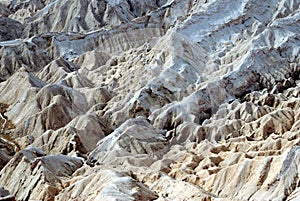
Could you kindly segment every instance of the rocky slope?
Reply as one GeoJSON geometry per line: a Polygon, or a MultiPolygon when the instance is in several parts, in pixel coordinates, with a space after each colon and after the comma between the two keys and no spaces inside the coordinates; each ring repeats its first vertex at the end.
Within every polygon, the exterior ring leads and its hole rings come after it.
{"type": "Polygon", "coordinates": [[[141,0],[7,0],[0,3],[0,200],[149,200],[165,201],[172,200],[300,200],[300,56],[300,0],[272,0],[264,2],[257,0],[141,0]]]}

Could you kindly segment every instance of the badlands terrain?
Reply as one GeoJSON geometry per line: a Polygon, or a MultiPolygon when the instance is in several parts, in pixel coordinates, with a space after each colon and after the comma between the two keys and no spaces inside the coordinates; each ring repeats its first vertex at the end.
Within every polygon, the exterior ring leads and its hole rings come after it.
{"type": "Polygon", "coordinates": [[[0,0],[0,200],[119,201],[210,201],[264,201],[300,201],[300,0],[73,0],[0,0]]]}

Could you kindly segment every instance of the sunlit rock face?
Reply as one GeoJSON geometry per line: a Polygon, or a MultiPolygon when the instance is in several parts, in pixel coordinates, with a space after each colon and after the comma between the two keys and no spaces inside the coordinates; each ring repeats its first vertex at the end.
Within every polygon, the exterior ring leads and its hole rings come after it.
{"type": "Polygon", "coordinates": [[[300,14],[300,2],[296,0],[265,1],[253,0],[141,0],[6,0],[0,2],[0,200],[137,200],[177,201],[186,200],[254,200],[300,200],[299,176],[300,158],[300,14]]]}

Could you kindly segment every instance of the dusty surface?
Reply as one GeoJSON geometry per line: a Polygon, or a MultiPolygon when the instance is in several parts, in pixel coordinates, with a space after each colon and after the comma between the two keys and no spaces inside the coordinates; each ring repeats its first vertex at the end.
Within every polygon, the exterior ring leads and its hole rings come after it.
{"type": "Polygon", "coordinates": [[[157,0],[109,0],[105,1],[93,0],[82,1],[78,0],[9,0],[0,2],[0,199],[13,200],[138,200],[178,201],[185,200],[300,200],[300,161],[300,15],[300,2],[296,0],[272,0],[265,2],[257,0],[157,0]]]}

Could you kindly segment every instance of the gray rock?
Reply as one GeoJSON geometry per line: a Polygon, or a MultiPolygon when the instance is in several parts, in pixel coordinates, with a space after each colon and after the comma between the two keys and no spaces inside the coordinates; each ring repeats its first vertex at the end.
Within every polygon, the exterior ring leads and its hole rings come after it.
{"type": "Polygon", "coordinates": [[[0,17],[0,41],[5,41],[17,39],[21,37],[23,33],[24,26],[19,22],[15,20],[5,17],[0,17]]]}

